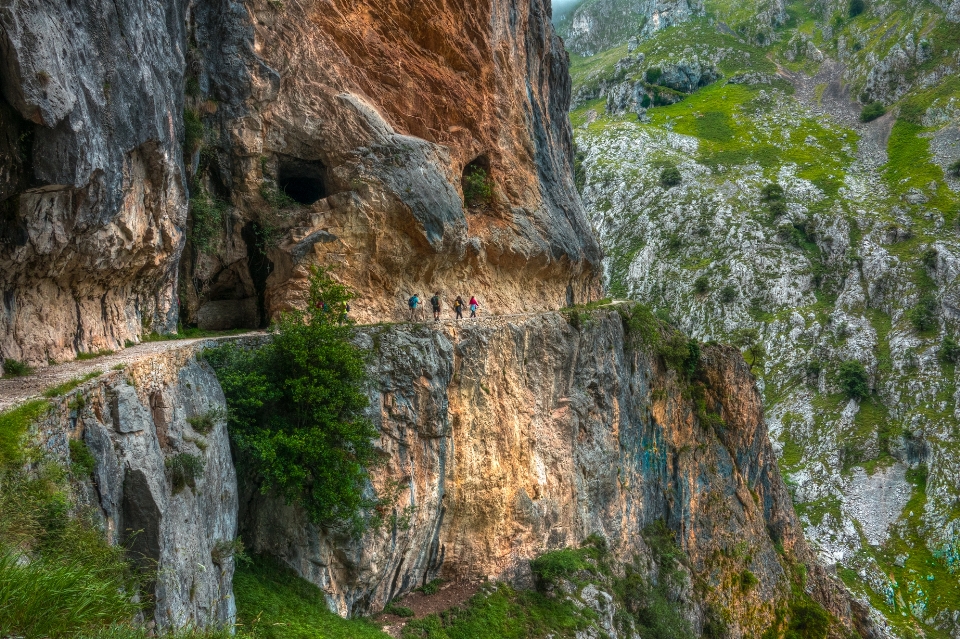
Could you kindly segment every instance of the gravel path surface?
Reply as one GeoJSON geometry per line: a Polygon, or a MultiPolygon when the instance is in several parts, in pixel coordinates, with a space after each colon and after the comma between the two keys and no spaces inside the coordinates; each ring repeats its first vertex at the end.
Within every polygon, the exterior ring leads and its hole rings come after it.
{"type": "MultiPolygon", "coordinates": [[[[119,368],[141,359],[182,348],[198,348],[203,345],[246,337],[266,334],[265,331],[253,331],[246,333],[188,339],[172,340],[144,343],[89,360],[81,360],[39,368],[35,373],[22,377],[0,379],[0,412],[4,411],[42,395],[45,390],[97,371],[102,373],[119,368]]],[[[445,318],[437,322],[432,319],[432,311],[427,308],[421,321],[397,323],[401,325],[416,324],[426,326],[433,326],[455,336],[457,330],[474,326],[500,326],[516,319],[543,315],[543,312],[504,315],[484,315],[481,309],[479,318],[474,319],[466,318],[459,321],[446,317],[453,312],[449,309],[442,310],[445,318]]],[[[615,301],[606,306],[613,307],[624,302],[615,301]]],[[[357,325],[358,329],[372,325],[357,325]]]]}
{"type": "Polygon", "coordinates": [[[248,333],[190,339],[172,340],[144,343],[89,360],[81,360],[39,368],[36,372],[28,376],[0,379],[0,412],[39,396],[47,389],[86,375],[95,371],[105,372],[128,364],[143,358],[185,347],[195,348],[204,343],[211,343],[245,336],[263,334],[263,332],[256,331],[248,333]]]}

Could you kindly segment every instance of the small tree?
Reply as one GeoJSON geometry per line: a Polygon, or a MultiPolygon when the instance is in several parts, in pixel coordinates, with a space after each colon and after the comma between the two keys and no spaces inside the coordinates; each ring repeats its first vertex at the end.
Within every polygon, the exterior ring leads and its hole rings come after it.
{"type": "Polygon", "coordinates": [[[839,383],[843,391],[849,398],[854,399],[861,400],[869,396],[868,376],[864,366],[861,362],[854,360],[844,361],[840,366],[838,373],[839,383]]]}
{"type": "Polygon", "coordinates": [[[848,9],[848,13],[851,18],[855,18],[864,12],[865,8],[865,4],[864,0],[850,0],[848,9]]]}
{"type": "Polygon", "coordinates": [[[677,166],[671,163],[666,165],[662,170],[660,176],[660,183],[664,188],[668,189],[678,185],[682,182],[682,175],[677,166]]]}
{"type": "Polygon", "coordinates": [[[697,277],[694,283],[694,291],[698,294],[705,294],[710,289],[709,279],[707,275],[704,274],[697,277]]]}
{"type": "Polygon", "coordinates": [[[356,530],[362,529],[361,509],[378,504],[364,495],[368,469],[380,460],[373,441],[378,433],[364,413],[367,406],[365,354],[351,340],[353,328],[344,308],[354,295],[347,287],[334,281],[326,270],[313,269],[307,310],[287,313],[271,328],[273,341],[255,350],[229,345],[206,351],[205,358],[214,366],[228,401],[230,434],[241,468],[266,492],[274,492],[290,503],[300,503],[313,523],[351,522],[356,530]]]}
{"type": "Polygon", "coordinates": [[[936,299],[930,292],[922,296],[917,305],[908,312],[908,317],[911,322],[918,331],[923,332],[932,329],[936,323],[936,317],[937,303],[936,299]]]}
{"type": "Polygon", "coordinates": [[[886,113],[886,110],[882,102],[875,101],[864,106],[861,112],[860,119],[863,122],[870,122],[880,117],[886,113]]]}
{"type": "Polygon", "coordinates": [[[465,172],[463,176],[462,183],[465,203],[468,207],[481,205],[489,202],[492,196],[492,186],[487,171],[483,168],[479,166],[470,166],[465,172]]]}
{"type": "Polygon", "coordinates": [[[944,337],[938,356],[941,362],[945,364],[957,364],[960,360],[960,345],[952,336],[948,335],[944,337]]]}

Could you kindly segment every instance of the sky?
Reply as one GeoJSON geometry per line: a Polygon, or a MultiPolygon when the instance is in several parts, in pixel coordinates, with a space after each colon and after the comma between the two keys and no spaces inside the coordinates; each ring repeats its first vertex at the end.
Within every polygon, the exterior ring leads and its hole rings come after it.
{"type": "Polygon", "coordinates": [[[580,0],[552,0],[553,12],[555,16],[564,12],[572,6],[580,2],[580,0]]]}

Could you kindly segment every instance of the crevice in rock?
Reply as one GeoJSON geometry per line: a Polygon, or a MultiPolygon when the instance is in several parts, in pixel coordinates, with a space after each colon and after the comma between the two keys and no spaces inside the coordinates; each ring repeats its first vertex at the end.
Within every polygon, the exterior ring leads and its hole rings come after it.
{"type": "Polygon", "coordinates": [[[241,235],[247,249],[248,269],[255,288],[259,321],[259,327],[264,328],[270,323],[265,304],[265,295],[267,284],[267,279],[273,270],[273,263],[268,258],[264,250],[262,238],[264,230],[255,222],[249,222],[242,228],[241,235]]]}
{"type": "MultiPolygon", "coordinates": [[[[122,525],[121,530],[121,543],[127,550],[132,560],[137,563],[143,574],[154,574],[159,566],[160,554],[160,530],[161,512],[155,500],[145,473],[141,470],[127,469],[124,477],[121,510],[122,525]]],[[[155,583],[142,583],[143,593],[152,593],[155,589],[155,583]]]]}

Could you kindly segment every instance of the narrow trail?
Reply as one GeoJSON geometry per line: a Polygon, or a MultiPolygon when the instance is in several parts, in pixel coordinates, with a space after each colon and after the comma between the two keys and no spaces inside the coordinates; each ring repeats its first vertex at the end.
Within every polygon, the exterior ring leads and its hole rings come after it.
{"type": "MultiPolygon", "coordinates": [[[[262,330],[227,335],[196,338],[175,339],[139,344],[114,353],[86,360],[78,360],[39,368],[36,372],[28,376],[0,379],[0,413],[30,400],[42,397],[45,390],[97,372],[103,373],[122,368],[131,363],[160,354],[189,347],[198,349],[203,346],[212,345],[220,342],[267,334],[262,330]]],[[[497,327],[518,319],[537,317],[560,311],[544,311],[498,315],[481,314],[476,318],[466,317],[460,320],[445,317],[436,322],[432,317],[432,311],[425,312],[425,318],[412,321],[388,322],[393,326],[422,326],[443,329],[455,337],[457,331],[474,327],[497,327]]],[[[377,323],[355,324],[357,328],[374,327],[382,325],[377,323]]],[[[625,302],[618,300],[597,308],[614,307],[625,302]]]]}

